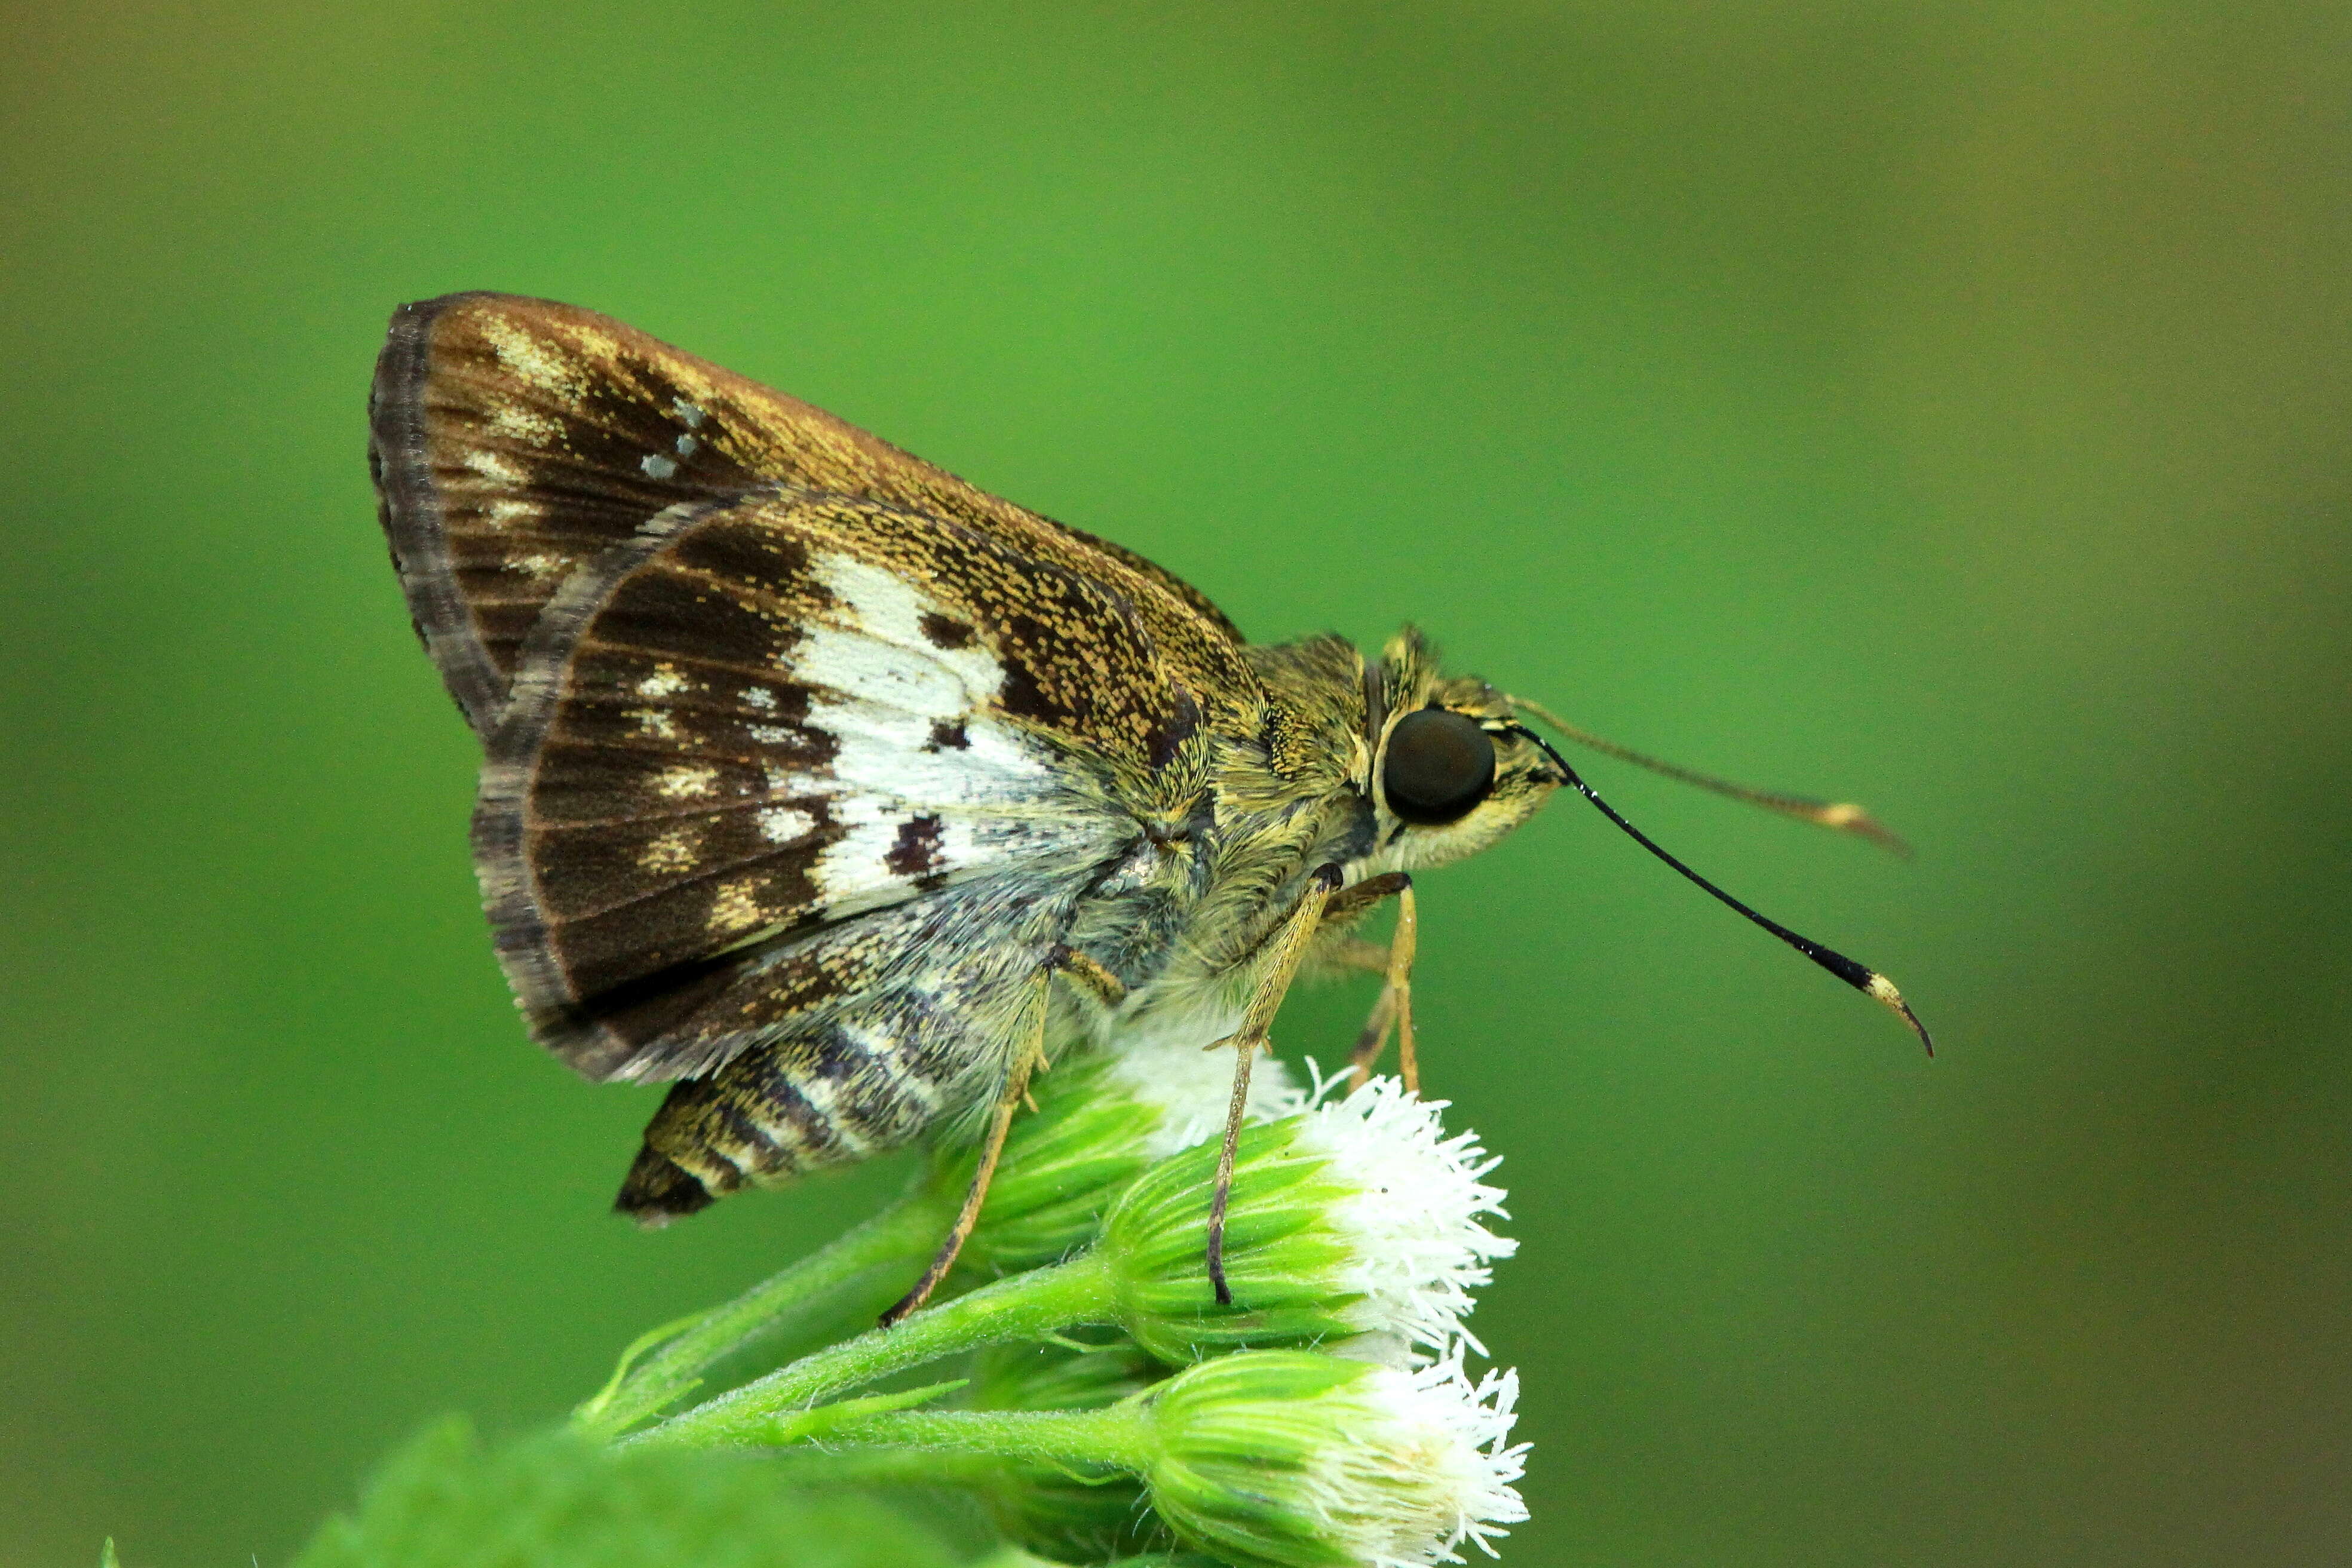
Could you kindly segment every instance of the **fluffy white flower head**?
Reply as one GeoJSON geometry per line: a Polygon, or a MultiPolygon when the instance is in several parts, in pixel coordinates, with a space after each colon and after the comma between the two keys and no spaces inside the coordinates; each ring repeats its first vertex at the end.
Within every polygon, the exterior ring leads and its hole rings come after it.
{"type": "Polygon", "coordinates": [[[1354,1357],[1405,1368],[1465,1343],[1485,1352],[1461,1325],[1496,1260],[1515,1249],[1482,1222],[1503,1212],[1504,1192],[1485,1180],[1497,1163],[1469,1131],[1448,1135],[1440,1120],[1446,1103],[1421,1101],[1387,1078],[1339,1097],[1330,1082],[1288,1095],[1278,1119],[1244,1128],[1236,1145],[1222,1259],[1231,1301],[1214,1301],[1203,1258],[1216,1185],[1215,1138],[1180,1150],[1146,1171],[1105,1217],[1097,1252],[1109,1270],[1120,1326],[1154,1354],[1176,1364],[1244,1347],[1327,1346],[1354,1357]]]}
{"type": "Polygon", "coordinates": [[[1517,1392],[1517,1370],[1488,1370],[1475,1386],[1467,1378],[1457,1353],[1414,1372],[1377,1366],[1354,1390],[1367,1420],[1327,1451],[1327,1465],[1316,1479],[1328,1522],[1370,1568],[1415,1568],[1438,1562],[1464,1562],[1455,1548],[1466,1540],[1494,1557],[1493,1540],[1509,1533],[1504,1526],[1528,1519],[1528,1508],[1513,1484],[1524,1475],[1527,1443],[1507,1446],[1517,1392]]]}
{"type": "MultiPolygon", "coordinates": [[[[1425,1347],[1444,1358],[1462,1341],[1484,1355],[1485,1348],[1461,1322],[1475,1305],[1471,1291],[1492,1282],[1491,1262],[1514,1253],[1517,1240],[1494,1235],[1482,1221],[1487,1217],[1507,1218],[1505,1191],[1484,1179],[1500,1164],[1468,1129],[1448,1135],[1441,1121],[1449,1102],[1421,1100],[1391,1077],[1375,1077],[1344,1097],[1318,1071],[1313,1088],[1297,1092],[1285,1111],[1304,1118],[1293,1146],[1320,1155],[1346,1194],[1329,1206],[1329,1225],[1352,1242],[1339,1283],[1363,1295],[1346,1313],[1363,1331],[1425,1347]]],[[[1356,1348],[1378,1355],[1377,1341],[1356,1348]]]]}
{"type": "Polygon", "coordinates": [[[1456,1354],[1411,1371],[1305,1353],[1246,1352],[1201,1364],[1165,1385],[1155,1401],[1162,1448],[1149,1474],[1154,1504],[1182,1536],[1235,1563],[1286,1568],[1414,1568],[1465,1561],[1456,1549],[1466,1540],[1494,1556],[1493,1542],[1528,1512],[1514,1484],[1523,1475],[1527,1444],[1509,1445],[1517,1386],[1515,1372],[1489,1371],[1474,1385],[1456,1354]]]}

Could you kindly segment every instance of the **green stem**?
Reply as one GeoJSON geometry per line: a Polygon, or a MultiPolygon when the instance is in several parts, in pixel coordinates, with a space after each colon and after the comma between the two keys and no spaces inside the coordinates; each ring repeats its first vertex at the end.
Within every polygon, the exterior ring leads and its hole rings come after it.
{"type": "Polygon", "coordinates": [[[713,1448],[774,1442],[799,1413],[840,1393],[945,1356],[997,1343],[1036,1340],[1071,1326],[1111,1322],[1114,1299],[1108,1268],[1097,1254],[1087,1253],[1061,1264],[1007,1278],[901,1321],[812,1354],[768,1375],[689,1410],[629,1440],[659,1447],[713,1448]]]}
{"type": "Polygon", "coordinates": [[[868,1276],[878,1276],[887,1301],[911,1282],[915,1270],[932,1253],[951,1219],[951,1212],[919,1176],[916,1186],[888,1208],[730,1301],[712,1309],[634,1366],[626,1357],[608,1386],[572,1412],[574,1428],[600,1436],[616,1435],[682,1398],[698,1386],[709,1368],[726,1358],[776,1337],[845,1288],[868,1276]]]}
{"type": "MultiPolygon", "coordinates": [[[[1139,1474],[1149,1472],[1158,1448],[1150,1414],[1139,1403],[1125,1401],[1101,1409],[1073,1412],[992,1412],[902,1410],[848,1416],[826,1426],[824,1443],[870,1445],[902,1456],[895,1467],[903,1476],[915,1473],[914,1454],[946,1459],[961,1455],[1047,1462],[1062,1465],[1108,1465],[1139,1474]]],[[[947,1479],[958,1471],[948,1464],[936,1473],[947,1479]]]]}

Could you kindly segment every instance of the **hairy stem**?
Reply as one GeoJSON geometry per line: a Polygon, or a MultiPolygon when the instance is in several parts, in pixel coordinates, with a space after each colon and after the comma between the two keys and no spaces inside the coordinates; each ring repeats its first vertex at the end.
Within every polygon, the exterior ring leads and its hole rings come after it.
{"type": "Polygon", "coordinates": [[[710,1448],[773,1443],[802,1412],[848,1390],[949,1355],[992,1344],[1035,1340],[1074,1325],[1109,1322],[1113,1302],[1108,1270],[1094,1254],[1087,1254],[1061,1264],[1009,1278],[810,1355],[639,1434],[629,1441],[661,1447],[710,1448]]]}
{"type": "MultiPolygon", "coordinates": [[[[1124,1402],[1102,1409],[1073,1412],[1001,1412],[902,1410],[848,1416],[828,1424],[823,1435],[825,1445],[860,1445],[836,1453],[839,1458],[863,1463],[871,1478],[886,1468],[910,1478],[924,1460],[936,1462],[935,1478],[949,1481],[967,1473],[961,1463],[971,1456],[1066,1465],[1107,1465],[1141,1474],[1150,1469],[1157,1444],[1148,1413],[1133,1403],[1124,1402]]],[[[787,1450],[797,1464],[801,1450],[787,1450]]]]}
{"type": "Polygon", "coordinates": [[[695,1390],[712,1365],[758,1344],[774,1339],[853,1285],[865,1282],[878,1303],[896,1297],[933,1252],[950,1218],[936,1195],[919,1181],[907,1195],[870,1219],[727,1303],[710,1310],[633,1365],[626,1358],[608,1386],[572,1412],[574,1428],[608,1437],[657,1414],[695,1390]]]}

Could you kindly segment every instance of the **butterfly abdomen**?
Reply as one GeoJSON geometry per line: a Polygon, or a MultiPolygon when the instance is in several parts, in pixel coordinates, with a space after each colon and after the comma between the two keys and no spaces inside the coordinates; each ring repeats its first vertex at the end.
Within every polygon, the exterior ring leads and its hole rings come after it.
{"type": "Polygon", "coordinates": [[[818,1168],[848,1163],[910,1143],[939,1115],[953,1088],[951,1078],[935,1077],[919,1063],[900,1059],[885,1063],[835,1030],[815,1037],[751,1050],[709,1077],[678,1082],[645,1131],[645,1142],[616,1198],[616,1209],[654,1225],[693,1212],[745,1186],[773,1184],[818,1168]]]}
{"type": "Polygon", "coordinates": [[[928,1135],[956,1136],[995,1096],[1024,1034],[1021,1020],[1043,1002],[1050,958],[1082,880],[990,877],[885,910],[811,938],[793,956],[845,977],[839,993],[784,1022],[709,1072],[678,1082],[651,1122],[615,1207],[649,1224],[691,1213],[721,1196],[904,1146],[928,1135]]]}

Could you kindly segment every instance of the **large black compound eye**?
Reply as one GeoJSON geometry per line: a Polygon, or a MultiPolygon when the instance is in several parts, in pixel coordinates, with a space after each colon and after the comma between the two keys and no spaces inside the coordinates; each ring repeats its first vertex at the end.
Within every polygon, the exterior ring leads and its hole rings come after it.
{"type": "Polygon", "coordinates": [[[1382,765],[1381,788],[1390,808],[1400,820],[1418,825],[1439,825],[1458,821],[1489,795],[1495,781],[1496,756],[1492,741],[1475,720],[1444,708],[1425,708],[1401,718],[1390,734],[1382,765]]]}

